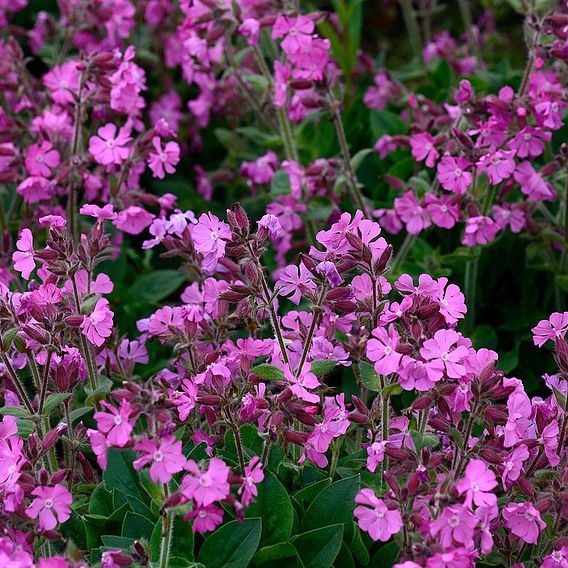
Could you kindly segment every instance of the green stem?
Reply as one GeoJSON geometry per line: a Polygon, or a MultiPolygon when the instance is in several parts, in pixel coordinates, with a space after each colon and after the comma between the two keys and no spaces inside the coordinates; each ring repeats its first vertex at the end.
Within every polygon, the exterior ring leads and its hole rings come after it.
{"type": "Polygon", "coordinates": [[[18,396],[20,400],[24,405],[30,414],[33,415],[34,413],[33,407],[24,386],[19,377],[15,371],[9,359],[6,354],[2,353],[2,360],[7,370],[11,380],[15,387],[18,392],[18,396]]]}
{"type": "Polygon", "coordinates": [[[313,335],[318,324],[321,314],[321,307],[323,300],[325,296],[326,290],[325,286],[323,286],[319,297],[318,302],[313,311],[311,324],[307,335],[305,340],[304,347],[300,360],[299,364],[296,371],[296,378],[298,378],[301,372],[301,370],[307,358],[308,353],[311,347],[313,335]]]}
{"type": "Polygon", "coordinates": [[[400,4],[408,35],[408,39],[412,49],[414,57],[419,61],[422,61],[422,42],[419,28],[415,11],[412,5],[412,0],[400,0],[400,4]]]}
{"type": "Polygon", "coordinates": [[[477,277],[478,273],[480,255],[472,260],[469,260],[466,264],[465,274],[464,291],[468,307],[466,320],[467,324],[467,329],[472,329],[475,322],[476,308],[477,277]]]}
{"type": "Polygon", "coordinates": [[[241,470],[241,474],[244,475],[245,471],[245,462],[241,438],[240,433],[238,426],[232,423],[232,420],[230,426],[233,432],[234,437],[241,470]]]}
{"type": "Polygon", "coordinates": [[[38,412],[40,415],[42,414],[47,392],[48,387],[49,374],[53,352],[51,349],[48,352],[47,360],[44,369],[43,377],[41,383],[41,388],[39,404],[38,408],[38,412]]]}
{"type": "MultiPolygon", "coordinates": [[[[164,515],[162,521],[161,543],[160,545],[159,568],[168,568],[169,564],[169,559],[173,534],[174,520],[173,511],[167,511],[164,515]]],[[[169,496],[169,489],[168,484],[164,484],[164,501],[166,501],[169,496]]]]}

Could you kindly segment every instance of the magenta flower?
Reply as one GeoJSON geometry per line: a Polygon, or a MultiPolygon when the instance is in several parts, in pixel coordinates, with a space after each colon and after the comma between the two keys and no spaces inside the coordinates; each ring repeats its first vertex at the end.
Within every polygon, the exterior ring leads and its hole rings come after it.
{"type": "Polygon", "coordinates": [[[472,182],[472,173],[465,170],[473,165],[472,162],[460,157],[455,157],[447,154],[442,157],[437,167],[438,173],[438,178],[443,188],[447,190],[460,194],[464,194],[472,182]]]}
{"type": "Polygon", "coordinates": [[[202,472],[194,460],[189,460],[186,464],[185,469],[191,473],[183,477],[180,486],[180,492],[188,499],[193,499],[198,506],[206,507],[216,501],[224,500],[229,494],[230,488],[228,481],[229,468],[223,461],[217,458],[210,459],[208,469],[202,472]]]}
{"type": "Polygon", "coordinates": [[[536,544],[538,540],[540,530],[542,530],[546,527],[546,523],[542,519],[538,510],[529,502],[523,502],[521,503],[511,503],[502,510],[502,515],[506,522],[506,526],[512,533],[520,538],[525,542],[529,544],[536,544]]]}
{"type": "Polygon", "coordinates": [[[223,522],[223,509],[220,508],[214,505],[210,505],[206,506],[199,506],[194,509],[183,518],[187,521],[193,520],[192,527],[193,532],[203,533],[212,531],[223,522]]]}
{"type": "Polygon", "coordinates": [[[385,542],[389,540],[391,536],[399,532],[403,526],[402,516],[398,510],[390,510],[382,499],[377,498],[373,490],[368,488],[360,490],[355,499],[356,503],[361,504],[353,510],[355,516],[361,529],[369,533],[370,537],[375,541],[379,540],[385,542]]]}
{"type": "Polygon", "coordinates": [[[260,25],[259,21],[253,18],[248,18],[243,21],[243,23],[239,26],[238,30],[240,34],[247,38],[247,44],[252,46],[258,44],[259,35],[260,29],[260,25]]]}
{"type": "Polygon", "coordinates": [[[268,233],[271,239],[276,239],[283,236],[284,232],[279,220],[275,215],[271,214],[265,214],[257,223],[259,227],[265,229],[268,233]]]}
{"type": "Polygon", "coordinates": [[[542,564],[541,563],[541,568],[568,568],[568,546],[562,546],[562,548],[555,550],[545,557],[542,564]]]}
{"type": "Polygon", "coordinates": [[[41,176],[31,176],[24,179],[18,186],[16,190],[19,195],[21,195],[25,202],[31,204],[37,203],[41,201],[46,201],[52,198],[54,193],[54,186],[52,182],[46,178],[41,176]]]}
{"type": "Polygon", "coordinates": [[[71,515],[70,505],[74,499],[68,489],[62,485],[58,484],[52,487],[46,486],[36,487],[31,493],[36,497],[32,503],[26,510],[28,517],[34,519],[39,517],[39,526],[40,530],[51,530],[55,528],[58,522],[63,523],[69,519],[71,515]]]}
{"type": "Polygon", "coordinates": [[[51,169],[60,165],[60,155],[58,151],[52,148],[52,144],[48,141],[45,141],[39,146],[35,144],[30,145],[26,156],[25,163],[26,168],[31,176],[41,176],[47,178],[51,176],[51,169]]]}
{"type": "Polygon", "coordinates": [[[435,146],[435,139],[427,132],[420,133],[411,135],[410,139],[411,153],[415,160],[420,161],[425,161],[426,165],[431,168],[435,166],[436,162],[440,155],[435,146]]]}
{"type": "Polygon", "coordinates": [[[523,469],[523,464],[529,457],[529,452],[527,446],[523,444],[520,444],[504,459],[501,472],[503,489],[505,490],[513,484],[509,482],[515,482],[519,477],[523,469]]]}
{"type": "Polygon", "coordinates": [[[43,78],[44,85],[49,89],[52,100],[57,104],[64,106],[71,104],[75,101],[75,95],[78,93],[81,73],[78,69],[76,61],[69,61],[61,65],[57,65],[46,74],[43,78]]]}
{"type": "Polygon", "coordinates": [[[277,59],[274,63],[274,105],[279,108],[283,108],[286,104],[288,95],[288,82],[291,71],[290,65],[280,63],[277,59]]]}
{"type": "Polygon", "coordinates": [[[465,471],[465,477],[458,481],[456,488],[460,495],[465,494],[465,498],[464,505],[470,509],[472,508],[472,503],[479,507],[491,507],[497,504],[497,496],[490,491],[498,485],[495,475],[481,459],[471,459],[468,464],[465,471]]]}
{"type": "Polygon", "coordinates": [[[83,321],[80,326],[82,332],[93,345],[100,347],[112,333],[113,325],[113,313],[109,308],[109,301],[101,297],[97,302],[93,311],[89,316],[85,315],[83,321]]]}
{"type": "Polygon", "coordinates": [[[284,374],[286,379],[290,384],[290,390],[299,398],[307,402],[313,403],[315,404],[320,402],[320,398],[317,394],[308,392],[311,390],[321,386],[317,378],[311,371],[311,365],[309,362],[305,362],[302,367],[301,371],[296,378],[296,374],[292,372],[288,363],[284,367],[284,374]]]}
{"type": "Polygon", "coordinates": [[[459,84],[459,89],[455,96],[455,100],[459,103],[463,103],[471,100],[474,94],[473,89],[471,84],[468,80],[462,79],[459,84]]]}
{"type": "Polygon", "coordinates": [[[539,172],[537,172],[529,162],[523,162],[518,164],[514,172],[513,176],[516,182],[520,185],[521,191],[531,199],[535,201],[543,201],[541,200],[555,201],[557,197],[556,191],[550,184],[546,183],[539,172]]]}
{"type": "Polygon", "coordinates": [[[80,208],[79,212],[83,215],[87,215],[95,218],[99,221],[110,220],[114,220],[117,215],[114,211],[112,204],[105,204],[102,208],[94,204],[85,204],[80,208]]]}
{"type": "Polygon", "coordinates": [[[562,313],[558,312],[552,313],[548,320],[542,320],[531,330],[533,335],[533,341],[536,346],[541,347],[549,340],[555,341],[558,339],[563,338],[568,330],[568,311],[562,313]]]}
{"type": "Polygon", "coordinates": [[[461,345],[454,347],[461,338],[461,334],[451,329],[448,330],[442,329],[434,333],[434,337],[425,341],[420,351],[421,356],[427,361],[426,368],[430,379],[437,382],[443,375],[445,371],[449,378],[458,379],[466,375],[466,369],[462,362],[468,354],[468,350],[465,346],[461,345]]]}
{"type": "Polygon", "coordinates": [[[556,451],[558,450],[559,426],[557,420],[554,420],[542,430],[541,438],[540,440],[544,447],[545,455],[547,456],[550,466],[554,468],[559,464],[560,458],[556,451]]]}
{"type": "Polygon", "coordinates": [[[378,327],[373,330],[373,338],[368,341],[367,346],[367,356],[374,364],[374,368],[378,374],[386,375],[397,371],[403,354],[396,352],[400,339],[400,337],[394,325],[389,325],[388,330],[382,327],[378,327]]]}
{"type": "Polygon", "coordinates": [[[479,553],[475,550],[460,547],[438,553],[426,560],[426,568],[475,568],[476,564],[475,560],[479,558],[479,553]]]}
{"type": "Polygon", "coordinates": [[[518,132],[512,140],[507,144],[511,149],[516,151],[516,154],[518,158],[536,157],[540,155],[544,152],[545,145],[544,141],[550,141],[552,136],[550,132],[528,125],[518,132]]]}
{"type": "Polygon", "coordinates": [[[148,156],[148,165],[152,172],[154,177],[161,179],[165,178],[165,173],[171,174],[175,172],[175,166],[180,162],[180,147],[176,142],[172,141],[168,142],[163,149],[162,147],[160,137],[156,136],[152,140],[152,145],[154,146],[155,152],[150,152],[148,156]]]}
{"type": "Polygon", "coordinates": [[[511,151],[500,150],[495,152],[482,155],[477,164],[477,173],[480,174],[484,172],[486,173],[490,183],[495,186],[502,181],[511,177],[515,169],[514,151],[511,151]]]}
{"type": "Polygon", "coordinates": [[[430,532],[433,537],[437,538],[438,542],[446,549],[450,549],[454,547],[456,543],[468,547],[473,546],[473,539],[474,531],[478,523],[478,518],[473,513],[469,511],[462,505],[447,506],[439,517],[433,521],[430,526],[430,532]]]}
{"type": "Polygon", "coordinates": [[[30,229],[26,228],[22,230],[19,238],[16,243],[17,251],[13,253],[12,258],[15,270],[21,273],[22,277],[27,280],[29,279],[31,274],[35,268],[33,241],[33,236],[30,229]]]}
{"type": "Polygon", "coordinates": [[[503,206],[495,205],[493,207],[493,217],[498,226],[503,230],[508,226],[509,226],[512,233],[519,233],[524,229],[527,223],[526,220],[526,216],[523,208],[521,204],[515,204],[511,205],[504,202],[503,206]]]}
{"type": "Polygon", "coordinates": [[[240,175],[241,175],[249,179],[249,183],[251,186],[258,185],[266,185],[271,182],[275,171],[278,169],[279,163],[277,155],[272,151],[268,151],[267,153],[252,162],[243,162],[240,168],[240,175]]]}
{"type": "Polygon", "coordinates": [[[426,211],[430,214],[432,221],[436,226],[447,229],[451,229],[459,219],[459,211],[457,206],[452,203],[452,200],[447,197],[442,199],[441,199],[431,194],[427,194],[424,199],[424,203],[426,207],[426,211]]]}
{"type": "Polygon", "coordinates": [[[182,441],[177,441],[172,434],[163,438],[159,443],[154,440],[144,439],[134,445],[134,450],[145,453],[133,462],[133,467],[138,470],[151,463],[149,473],[151,480],[155,483],[167,483],[172,479],[173,475],[183,470],[186,463],[186,459],[182,452],[182,441]]]}
{"type": "Polygon", "coordinates": [[[263,466],[258,456],[254,456],[251,460],[248,465],[245,466],[244,476],[242,484],[238,490],[238,494],[242,496],[242,504],[245,508],[256,499],[254,499],[258,494],[258,490],[256,486],[264,480],[265,474],[264,476],[263,466]]]}
{"type": "Polygon", "coordinates": [[[109,123],[104,126],[99,128],[97,132],[98,136],[92,136],[89,141],[89,150],[97,163],[104,165],[109,165],[111,164],[120,165],[129,157],[130,149],[127,145],[132,141],[128,131],[125,127],[120,128],[117,135],[117,128],[113,123],[109,123]]]}
{"type": "Polygon", "coordinates": [[[343,283],[343,279],[339,273],[336,266],[334,262],[328,261],[324,261],[319,263],[316,267],[315,272],[326,279],[330,287],[335,287],[339,286],[343,283]]]}
{"type": "Polygon", "coordinates": [[[110,445],[117,447],[124,447],[130,440],[130,436],[133,429],[133,421],[130,420],[133,410],[129,402],[123,399],[120,404],[120,408],[116,408],[105,401],[101,401],[101,405],[111,412],[110,413],[99,411],[94,414],[94,418],[97,423],[98,430],[106,434],[107,439],[110,445]]]}

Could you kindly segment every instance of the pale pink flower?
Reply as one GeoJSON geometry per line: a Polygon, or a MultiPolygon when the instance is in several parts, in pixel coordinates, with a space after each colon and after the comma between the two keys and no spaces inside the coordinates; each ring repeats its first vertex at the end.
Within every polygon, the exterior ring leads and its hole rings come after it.
{"type": "Polygon", "coordinates": [[[142,456],[136,459],[133,463],[133,467],[138,470],[151,463],[149,473],[151,480],[155,483],[167,483],[172,479],[173,475],[183,470],[186,463],[186,459],[182,452],[182,442],[175,439],[173,435],[168,435],[158,442],[154,440],[144,439],[135,444],[134,450],[138,452],[143,452],[142,456]]]}
{"type": "Polygon", "coordinates": [[[444,317],[447,324],[451,325],[456,324],[458,320],[463,318],[467,312],[467,307],[465,303],[465,297],[456,284],[450,284],[446,287],[448,279],[444,277],[438,278],[439,290],[439,294],[434,298],[440,308],[440,312],[444,317]]]}
{"type": "Polygon", "coordinates": [[[229,471],[229,467],[221,460],[217,458],[210,459],[209,465],[206,471],[201,471],[195,461],[189,460],[184,468],[190,473],[184,476],[180,485],[180,492],[188,499],[192,499],[200,506],[206,507],[216,501],[220,501],[224,499],[228,496],[230,489],[228,481],[229,471]]]}
{"type": "Polygon", "coordinates": [[[400,336],[396,330],[395,326],[391,324],[388,328],[378,327],[373,330],[373,338],[368,341],[367,346],[367,356],[374,364],[374,368],[378,374],[385,375],[396,372],[399,367],[402,355],[396,351],[400,340],[400,336]]]}
{"type": "Polygon", "coordinates": [[[501,474],[503,489],[505,490],[513,484],[509,482],[515,482],[519,477],[523,469],[523,464],[529,457],[529,452],[526,445],[521,444],[513,450],[503,461],[501,474]]]}
{"type": "Polygon", "coordinates": [[[129,234],[138,235],[151,224],[155,216],[139,206],[133,205],[117,213],[116,217],[113,221],[113,225],[119,229],[129,234]]]}
{"type": "Polygon", "coordinates": [[[191,412],[195,407],[197,396],[197,386],[192,379],[184,379],[181,384],[181,387],[183,392],[175,391],[172,396],[173,402],[177,408],[180,420],[185,421],[191,412]]]}
{"type": "Polygon", "coordinates": [[[453,330],[440,329],[434,335],[434,337],[425,341],[420,351],[421,356],[427,361],[426,366],[430,380],[437,381],[442,378],[445,371],[449,378],[458,379],[466,375],[466,369],[463,363],[464,359],[468,354],[468,349],[462,345],[455,346],[461,338],[461,334],[453,330]]]}
{"type": "Polygon", "coordinates": [[[83,321],[80,326],[82,332],[93,345],[100,347],[112,333],[113,325],[113,313],[110,309],[108,300],[101,298],[97,302],[93,311],[89,316],[85,315],[83,321]]]}
{"type": "Polygon", "coordinates": [[[229,226],[214,215],[210,213],[203,213],[199,218],[198,223],[193,226],[192,233],[193,240],[196,251],[202,254],[206,257],[211,257],[215,262],[225,254],[225,250],[226,242],[231,240],[231,232],[229,226]]]}
{"type": "Polygon", "coordinates": [[[284,367],[284,374],[286,379],[290,384],[290,390],[299,398],[307,402],[314,403],[320,403],[320,398],[318,394],[308,392],[320,386],[320,384],[316,376],[311,371],[311,364],[306,361],[303,365],[301,370],[296,378],[296,373],[292,372],[288,363],[284,367]]]}
{"type": "Polygon", "coordinates": [[[397,509],[392,510],[388,508],[382,499],[377,498],[373,490],[368,488],[360,490],[354,500],[360,505],[355,508],[354,513],[360,528],[369,533],[370,537],[375,541],[379,540],[385,542],[402,529],[403,525],[402,517],[400,513],[397,509]]]}
{"type": "Polygon", "coordinates": [[[106,470],[107,466],[107,457],[108,451],[111,445],[105,435],[97,430],[92,429],[88,429],[87,434],[93,451],[97,459],[98,464],[102,470],[106,470]]]}
{"type": "Polygon", "coordinates": [[[21,273],[24,279],[28,280],[35,267],[33,241],[33,236],[30,229],[26,228],[22,230],[19,238],[16,243],[17,251],[13,253],[12,258],[15,270],[21,273]]]}
{"type": "Polygon", "coordinates": [[[42,176],[29,176],[20,183],[16,189],[17,193],[22,196],[25,202],[31,204],[37,203],[40,201],[46,201],[52,198],[54,193],[54,187],[53,182],[42,176]]]}
{"type": "Polygon", "coordinates": [[[71,515],[71,510],[70,506],[73,500],[72,496],[68,489],[60,484],[58,484],[52,487],[46,486],[37,487],[32,491],[32,495],[36,497],[31,504],[26,510],[28,517],[34,519],[39,517],[39,526],[40,530],[51,530],[55,528],[58,522],[63,523],[69,519],[71,515]]]}

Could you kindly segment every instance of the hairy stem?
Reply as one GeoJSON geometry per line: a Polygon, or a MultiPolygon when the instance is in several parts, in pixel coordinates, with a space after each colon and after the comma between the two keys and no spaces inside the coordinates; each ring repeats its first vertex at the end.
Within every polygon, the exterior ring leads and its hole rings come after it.
{"type": "Polygon", "coordinates": [[[9,359],[5,353],[1,353],[2,360],[7,370],[11,380],[15,387],[19,398],[22,403],[26,408],[32,416],[34,412],[33,407],[24,386],[16,372],[13,367],[9,359]]]}
{"type": "MultiPolygon", "coordinates": [[[[158,564],[159,568],[168,568],[169,564],[169,559],[173,534],[174,518],[173,511],[167,511],[163,516],[162,521],[162,525],[160,549],[159,563],[158,564]]],[[[169,496],[169,487],[167,483],[164,486],[164,501],[166,501],[169,496]]]]}
{"type": "Polygon", "coordinates": [[[416,15],[416,13],[412,4],[412,0],[400,0],[400,4],[408,36],[408,39],[412,49],[414,57],[420,61],[422,60],[422,41],[416,15]]]}

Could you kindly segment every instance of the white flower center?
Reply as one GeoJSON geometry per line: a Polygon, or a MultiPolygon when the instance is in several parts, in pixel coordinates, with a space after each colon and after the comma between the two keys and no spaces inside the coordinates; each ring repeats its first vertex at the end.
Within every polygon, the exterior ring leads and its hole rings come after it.
{"type": "Polygon", "coordinates": [[[153,459],[154,457],[154,461],[159,462],[161,462],[162,461],[164,456],[163,455],[160,451],[156,451],[154,454],[153,459]]]}
{"type": "Polygon", "coordinates": [[[384,354],[386,355],[390,355],[392,351],[392,348],[390,346],[386,346],[384,349],[384,354]]]}
{"type": "Polygon", "coordinates": [[[454,172],[455,176],[457,177],[461,177],[463,172],[461,168],[456,168],[454,172]]]}
{"type": "Polygon", "coordinates": [[[47,508],[49,509],[53,507],[53,503],[51,499],[47,499],[45,502],[45,508],[47,508]]]}
{"type": "Polygon", "coordinates": [[[447,352],[445,352],[441,354],[441,358],[444,362],[448,360],[449,356],[449,353],[447,352]]]}
{"type": "Polygon", "coordinates": [[[108,140],[106,143],[107,147],[111,149],[114,148],[115,144],[114,140],[108,140]]]}
{"type": "Polygon", "coordinates": [[[457,527],[460,523],[460,520],[458,516],[456,514],[449,519],[448,524],[453,528],[457,527]]]}
{"type": "Polygon", "coordinates": [[[119,416],[115,416],[114,418],[114,422],[117,426],[122,424],[123,421],[121,417],[119,416]]]}

